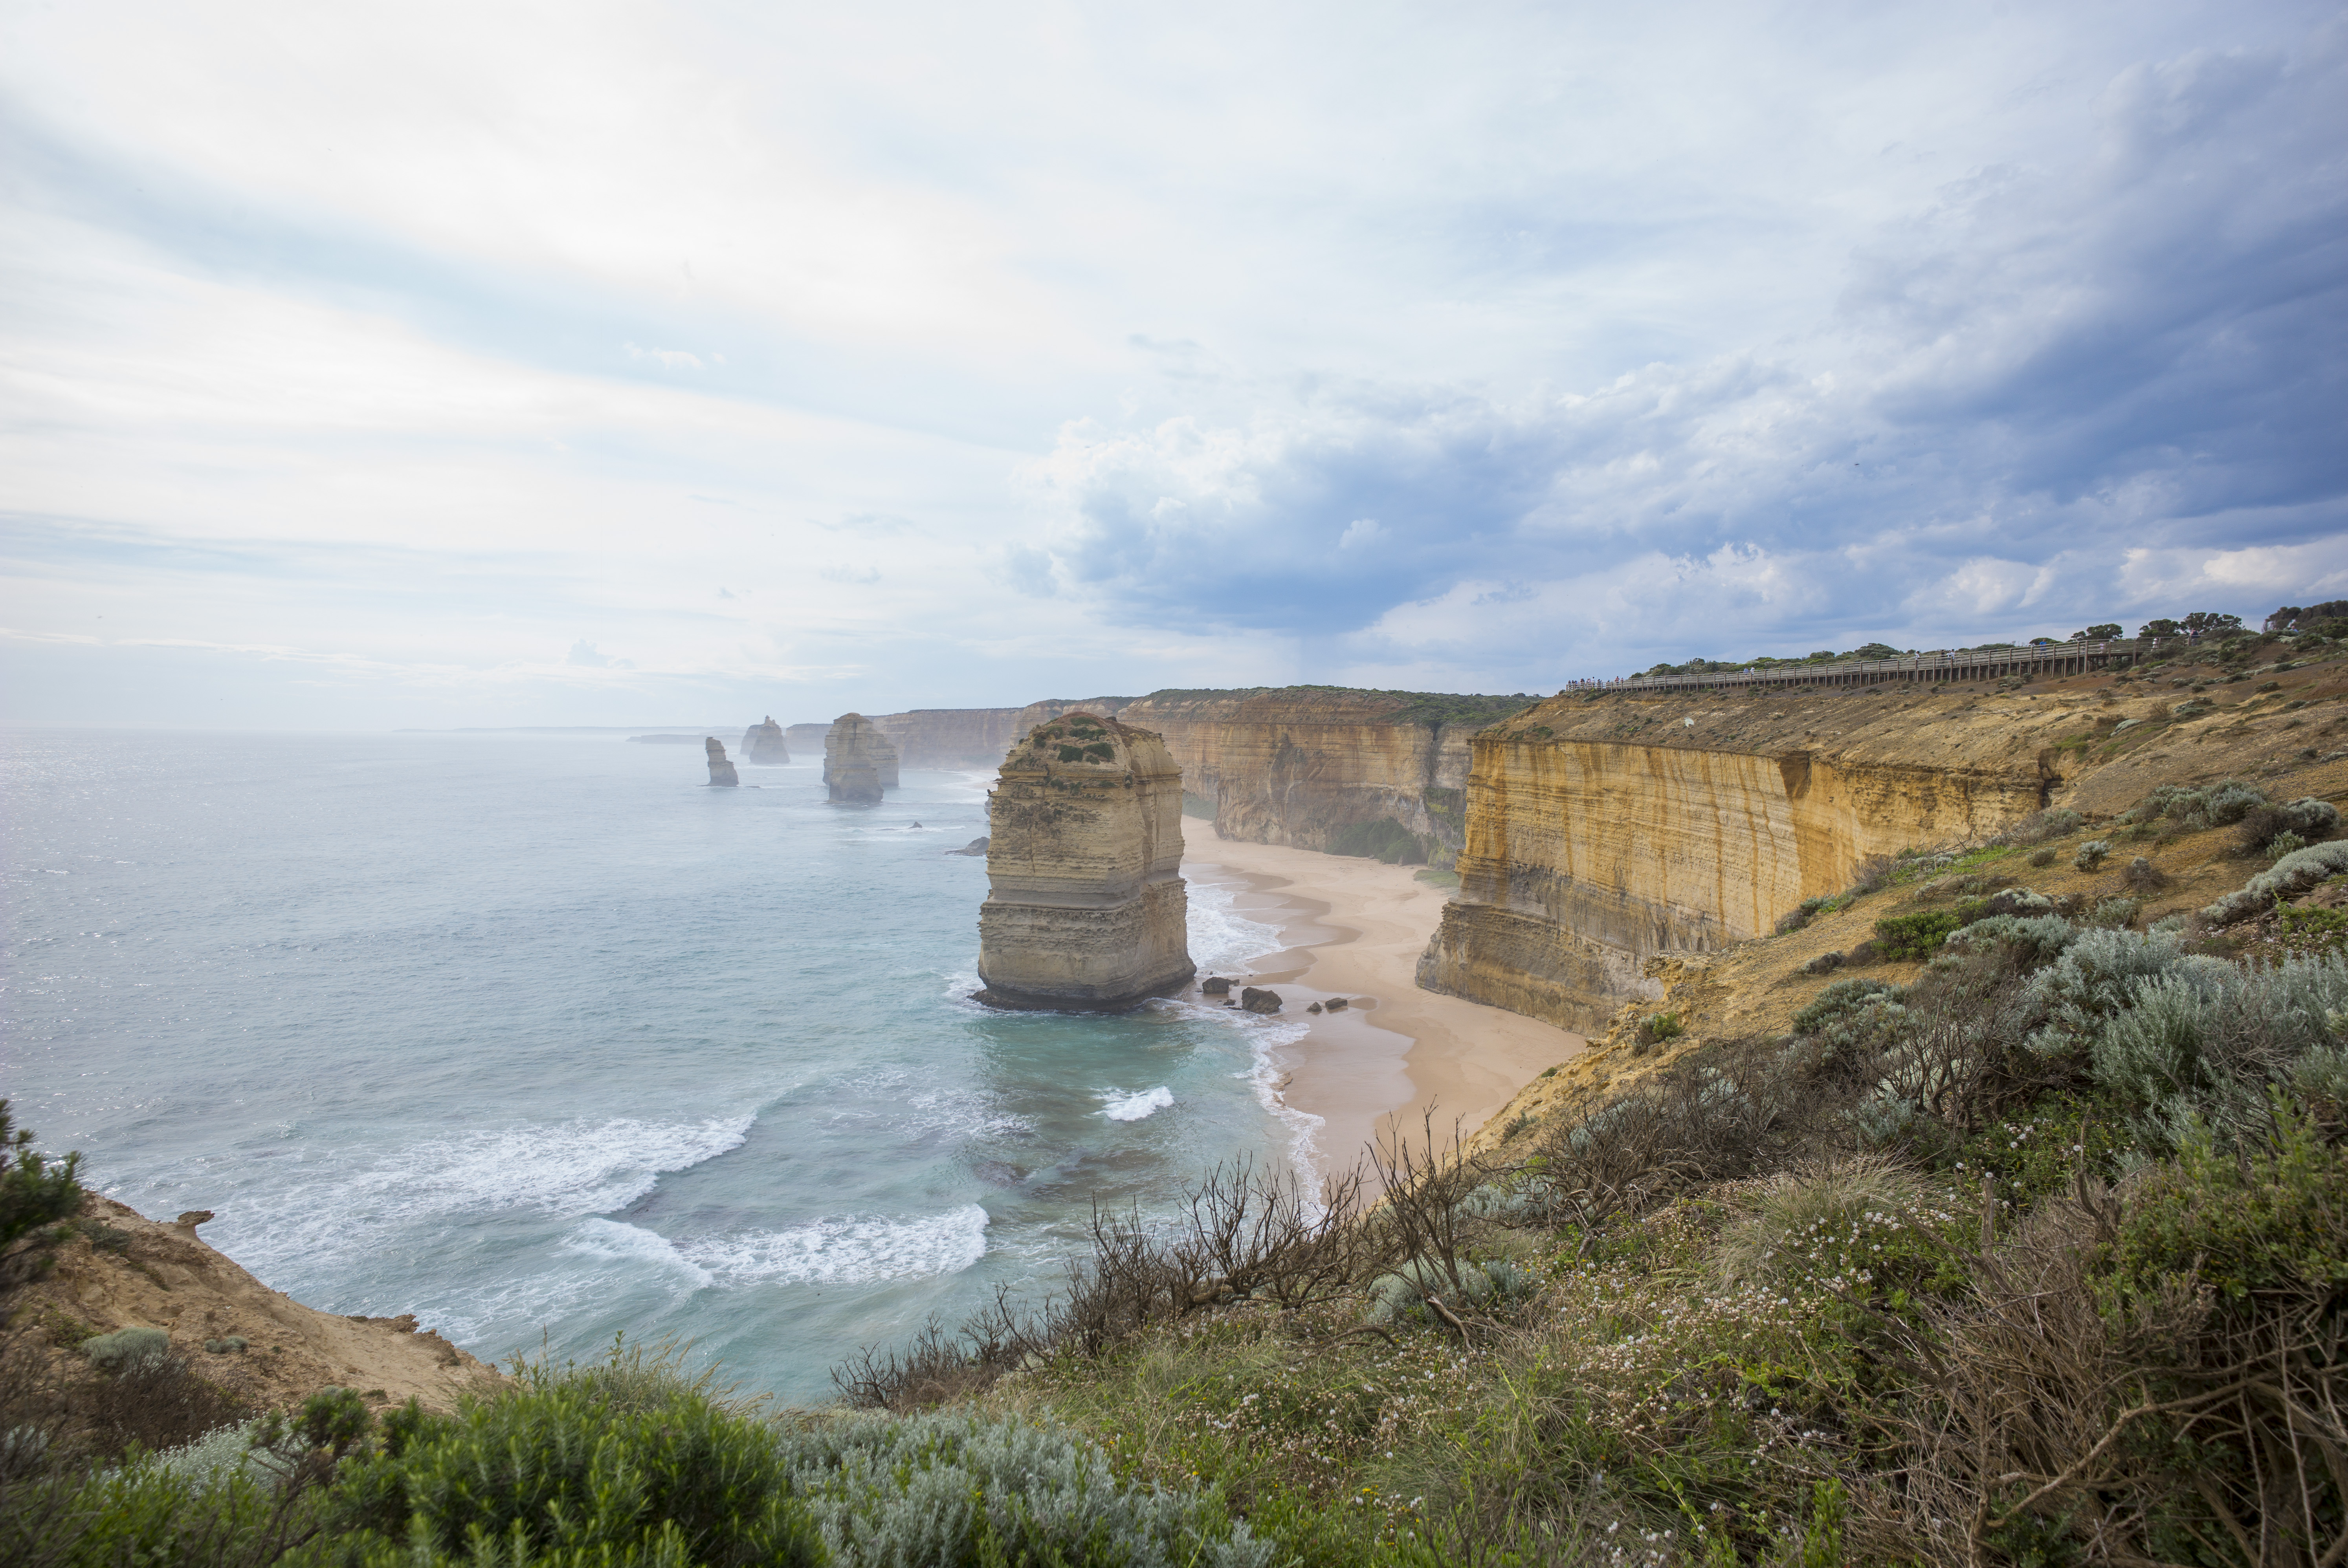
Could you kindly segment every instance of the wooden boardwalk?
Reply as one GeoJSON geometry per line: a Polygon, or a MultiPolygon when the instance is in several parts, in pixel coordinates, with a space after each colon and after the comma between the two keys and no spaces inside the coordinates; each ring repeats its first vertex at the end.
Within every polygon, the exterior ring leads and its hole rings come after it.
{"type": "Polygon", "coordinates": [[[2187,651],[2205,639],[2182,633],[2177,636],[1933,651],[1867,661],[1786,664],[1684,674],[1650,675],[1570,682],[1565,692],[1616,692],[1809,686],[1863,686],[1899,682],[1941,684],[2020,677],[2058,677],[2133,666],[2187,651]]]}

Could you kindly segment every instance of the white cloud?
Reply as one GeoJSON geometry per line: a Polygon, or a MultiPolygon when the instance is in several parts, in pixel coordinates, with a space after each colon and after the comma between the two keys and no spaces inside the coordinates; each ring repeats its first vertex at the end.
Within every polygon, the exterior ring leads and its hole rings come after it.
{"type": "Polygon", "coordinates": [[[2348,25],[2304,3],[1784,15],[1719,4],[1601,11],[1511,6],[1371,16],[1333,6],[771,12],[624,0],[561,16],[499,1],[368,10],[96,0],[0,22],[0,103],[13,181],[1,195],[0,504],[17,646],[50,658],[226,658],[441,693],[491,686],[579,703],[813,682],[821,709],[1021,700],[1047,689],[1369,677],[1517,689],[1538,669],[1595,673],[1692,653],[1954,640],[2346,590],[2344,200],[2333,175],[2348,117],[2348,25]],[[598,627],[637,668],[547,659],[598,627]]]}

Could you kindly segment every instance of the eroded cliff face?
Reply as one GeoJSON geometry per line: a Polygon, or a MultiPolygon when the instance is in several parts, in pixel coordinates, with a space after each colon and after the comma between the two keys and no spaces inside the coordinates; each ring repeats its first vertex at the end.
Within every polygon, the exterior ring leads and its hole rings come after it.
{"type": "Polygon", "coordinates": [[[1984,837],[2064,797],[2088,753],[2075,743],[2118,713],[2090,690],[1992,696],[1882,687],[1853,692],[1552,699],[1476,738],[1467,794],[1467,844],[1457,864],[1462,886],[1418,968],[1421,985],[1588,1031],[1628,999],[1658,994],[1641,962],[1663,951],[1706,951],[1765,933],[1804,898],[1840,891],[1862,859],[1912,845],[1984,837]]]}
{"type": "Polygon", "coordinates": [[[918,710],[876,716],[871,721],[895,747],[902,767],[943,770],[998,766],[1012,744],[1033,725],[1021,723],[1023,709],[1008,708],[918,710]]]}
{"type": "Polygon", "coordinates": [[[858,712],[840,715],[828,729],[825,738],[824,780],[830,803],[873,805],[881,802],[883,787],[895,782],[895,756],[870,721],[858,712]]]}
{"type": "Polygon", "coordinates": [[[1121,1008],[1181,986],[1195,971],[1187,951],[1187,892],[1179,870],[1182,853],[1180,772],[1159,734],[1081,712],[1038,725],[1005,757],[990,800],[989,894],[980,912],[982,1000],[1009,1008],[1121,1008]]]}
{"type": "Polygon", "coordinates": [[[1226,837],[1330,852],[1360,852],[1369,830],[1389,822],[1422,840],[1413,857],[1442,860],[1465,845],[1464,798],[1475,732],[1523,704],[1509,698],[1463,698],[1312,688],[1285,688],[1237,692],[1157,693],[1120,708],[1119,719],[1160,732],[1183,771],[1186,790],[1211,811],[1217,833],[1226,837]]]}
{"type": "Polygon", "coordinates": [[[46,1325],[50,1365],[62,1381],[88,1376],[88,1365],[79,1351],[66,1348],[82,1336],[129,1327],[160,1328],[199,1375],[259,1409],[283,1409],[329,1385],[363,1390],[378,1409],[394,1408],[412,1396],[432,1409],[452,1409],[463,1397],[492,1394],[507,1381],[495,1370],[407,1315],[392,1317],[345,1317],[315,1311],[263,1285],[196,1234],[211,1214],[192,1211],[171,1224],[149,1221],[118,1202],[91,1194],[78,1214],[85,1232],[54,1251],[54,1266],[20,1288],[10,1305],[26,1313],[24,1321],[46,1325]],[[247,1343],[242,1350],[228,1347],[232,1335],[247,1343]],[[93,1245],[93,1235],[109,1238],[105,1249],[93,1245]]]}

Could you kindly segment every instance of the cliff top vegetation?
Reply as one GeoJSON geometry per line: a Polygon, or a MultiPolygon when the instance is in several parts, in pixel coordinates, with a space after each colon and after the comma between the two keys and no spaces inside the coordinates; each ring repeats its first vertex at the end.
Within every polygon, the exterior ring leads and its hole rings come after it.
{"type": "Polygon", "coordinates": [[[1540,701],[1540,694],[1521,692],[1507,695],[1437,693],[1395,690],[1355,688],[1324,684],[1297,684],[1289,686],[1233,689],[1166,689],[1151,692],[1143,702],[1188,702],[1247,699],[1291,692],[1332,694],[1387,700],[1395,705],[1380,715],[1383,721],[1400,724],[1471,724],[1480,727],[1506,719],[1540,701]]]}

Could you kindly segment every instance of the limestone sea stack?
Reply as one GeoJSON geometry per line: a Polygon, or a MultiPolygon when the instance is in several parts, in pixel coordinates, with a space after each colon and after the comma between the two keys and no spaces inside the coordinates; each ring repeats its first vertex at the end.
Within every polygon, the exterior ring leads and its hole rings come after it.
{"type": "Polygon", "coordinates": [[[743,760],[755,765],[783,765],[789,763],[790,757],[782,727],[768,714],[762,723],[747,730],[743,741],[743,760]]]}
{"type": "Polygon", "coordinates": [[[885,743],[876,727],[862,714],[851,712],[839,717],[826,733],[824,779],[830,803],[872,804],[880,803],[885,784],[895,776],[894,753],[891,751],[886,776],[879,764],[875,743],[885,743]]]}
{"type": "Polygon", "coordinates": [[[871,755],[881,786],[885,789],[900,788],[900,753],[895,744],[878,725],[871,726],[871,755]]]}
{"type": "Polygon", "coordinates": [[[1180,772],[1159,734],[1077,712],[1038,725],[1009,751],[990,799],[989,895],[980,912],[980,1000],[1000,1007],[1088,1010],[1120,1008],[1181,988],[1196,971],[1187,951],[1187,893],[1179,871],[1182,850],[1180,772]]]}
{"type": "Polygon", "coordinates": [[[735,764],[728,759],[723,743],[714,736],[705,738],[705,748],[709,771],[709,784],[716,786],[738,786],[739,781],[735,764]]]}

